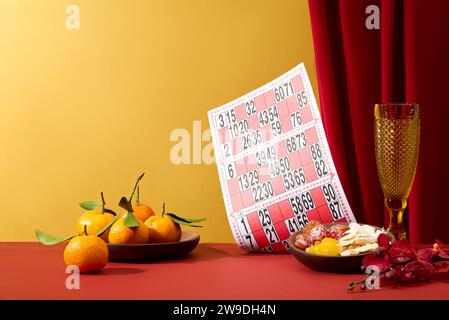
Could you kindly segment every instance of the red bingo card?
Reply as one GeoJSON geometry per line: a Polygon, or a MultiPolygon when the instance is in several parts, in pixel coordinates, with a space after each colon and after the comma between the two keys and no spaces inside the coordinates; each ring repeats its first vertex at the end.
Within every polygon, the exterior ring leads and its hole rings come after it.
{"type": "Polygon", "coordinates": [[[317,105],[305,67],[300,64],[275,80],[223,106],[212,110],[208,113],[217,164],[225,205],[233,234],[239,246],[249,251],[283,252],[287,251],[287,240],[291,234],[303,228],[308,221],[317,220],[326,223],[335,221],[344,222],[356,222],[344,193],[331,156],[317,105]]]}

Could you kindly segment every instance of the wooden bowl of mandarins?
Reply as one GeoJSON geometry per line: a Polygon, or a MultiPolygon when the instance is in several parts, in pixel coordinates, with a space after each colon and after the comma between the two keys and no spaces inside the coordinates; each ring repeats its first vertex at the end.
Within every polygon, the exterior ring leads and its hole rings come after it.
{"type": "Polygon", "coordinates": [[[183,231],[180,240],[176,242],[153,243],[131,244],[115,244],[109,243],[107,244],[109,251],[109,261],[136,262],[153,261],[157,260],[174,259],[182,257],[189,253],[198,245],[200,238],[198,233],[183,231]]]}
{"type": "Polygon", "coordinates": [[[101,271],[108,261],[116,261],[137,262],[179,258],[189,253],[198,245],[200,238],[199,233],[183,231],[180,226],[201,227],[198,223],[207,220],[203,218],[185,218],[171,212],[166,212],[164,202],[161,214],[156,214],[151,207],[140,202],[139,182],[145,174],[140,174],[129,197],[122,197],[118,205],[122,211],[117,213],[107,207],[103,192],[101,192],[101,204],[94,201],[85,201],[78,204],[86,211],[78,218],[77,227],[78,234],[66,237],[52,236],[40,230],[35,231],[37,239],[46,246],[64,242],[68,242],[64,252],[64,260],[67,265],[77,265],[81,273],[88,273],[101,271]]]}

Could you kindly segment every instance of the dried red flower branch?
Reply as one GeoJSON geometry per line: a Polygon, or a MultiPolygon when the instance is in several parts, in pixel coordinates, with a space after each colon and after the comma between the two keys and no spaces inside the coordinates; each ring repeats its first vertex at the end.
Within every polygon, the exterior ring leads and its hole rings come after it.
{"type": "MultiPolygon", "coordinates": [[[[381,281],[396,283],[407,283],[433,280],[441,274],[449,272],[449,255],[444,251],[442,242],[437,239],[432,248],[426,248],[415,250],[407,240],[396,241],[391,245],[389,238],[384,234],[380,234],[377,240],[379,247],[371,254],[366,256],[363,261],[362,271],[365,271],[368,266],[376,266],[379,270],[379,276],[381,281]]],[[[372,272],[363,279],[349,283],[348,291],[352,291],[357,285],[361,285],[361,290],[366,290],[366,282],[370,277],[373,282],[374,273],[372,272]]]]}

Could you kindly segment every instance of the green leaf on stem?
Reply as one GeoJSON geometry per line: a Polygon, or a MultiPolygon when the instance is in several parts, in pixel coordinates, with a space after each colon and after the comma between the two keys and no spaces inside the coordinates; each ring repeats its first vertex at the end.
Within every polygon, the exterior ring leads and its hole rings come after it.
{"type": "Polygon", "coordinates": [[[102,207],[101,205],[94,201],[87,201],[79,203],[80,207],[86,210],[90,211],[95,210],[102,207]]]}
{"type": "Polygon", "coordinates": [[[195,223],[202,222],[207,220],[207,218],[188,218],[182,217],[182,219],[188,221],[190,223],[195,223]]]}
{"type": "Polygon", "coordinates": [[[124,209],[128,212],[133,212],[133,210],[132,206],[126,197],[123,197],[120,199],[119,206],[120,207],[124,209]]]}
{"type": "MultiPolygon", "coordinates": [[[[192,227],[202,227],[204,226],[192,224],[192,222],[199,222],[207,220],[205,219],[193,219],[196,220],[198,221],[188,221],[187,219],[183,218],[180,217],[172,213],[165,213],[165,215],[169,216],[173,221],[181,225],[192,227]]],[[[188,219],[190,220],[192,220],[192,219],[188,219]]]]}
{"type": "Polygon", "coordinates": [[[134,215],[132,212],[128,212],[126,215],[124,222],[124,224],[126,227],[130,227],[130,228],[134,227],[138,227],[140,225],[139,221],[134,215]]]}
{"type": "Polygon", "coordinates": [[[45,245],[52,245],[67,241],[74,237],[74,236],[65,237],[55,236],[50,235],[40,230],[35,230],[35,234],[38,240],[45,245]]]}
{"type": "Polygon", "coordinates": [[[96,236],[100,236],[105,232],[119,219],[120,215],[115,213],[114,211],[115,216],[111,221],[98,232],[97,232],[96,236]]]}
{"type": "Polygon", "coordinates": [[[131,204],[126,197],[122,197],[119,203],[119,206],[124,209],[128,212],[125,217],[124,224],[126,227],[130,227],[130,228],[139,226],[139,220],[135,217],[133,213],[133,209],[131,204]]]}
{"type": "Polygon", "coordinates": [[[205,218],[190,218],[180,217],[180,216],[173,213],[164,213],[172,217],[173,217],[186,223],[193,223],[202,222],[208,220],[205,218]]]}

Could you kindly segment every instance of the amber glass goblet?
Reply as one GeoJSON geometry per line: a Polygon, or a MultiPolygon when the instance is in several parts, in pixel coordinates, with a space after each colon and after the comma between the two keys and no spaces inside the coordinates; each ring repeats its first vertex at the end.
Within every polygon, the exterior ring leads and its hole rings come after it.
{"type": "Polygon", "coordinates": [[[390,216],[389,231],[393,233],[397,240],[408,238],[403,223],[403,215],[408,203],[408,199],[415,175],[416,171],[419,151],[420,131],[419,106],[417,104],[401,103],[387,103],[385,104],[376,104],[374,112],[375,116],[375,151],[378,174],[383,192],[384,196],[384,201],[390,216]]]}

